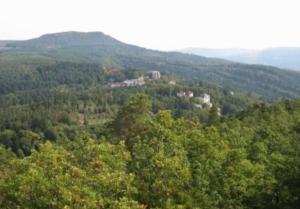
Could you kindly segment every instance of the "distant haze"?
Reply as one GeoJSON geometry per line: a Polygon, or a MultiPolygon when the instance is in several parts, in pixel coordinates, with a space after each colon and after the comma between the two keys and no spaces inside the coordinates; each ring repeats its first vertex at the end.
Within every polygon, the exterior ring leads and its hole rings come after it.
{"type": "Polygon", "coordinates": [[[248,48],[252,49],[282,46],[300,46],[300,30],[299,23],[300,17],[298,0],[228,0],[224,1],[218,0],[130,0],[125,1],[119,0],[28,0],[24,1],[16,0],[1,0],[0,40],[27,39],[39,36],[43,34],[62,31],[102,31],[124,42],[155,49],[172,50],[189,47],[228,48],[248,48]]]}
{"type": "Polygon", "coordinates": [[[246,63],[251,64],[260,64],[277,66],[277,67],[296,70],[300,71],[300,48],[295,48],[282,47],[280,48],[271,48],[258,50],[244,49],[219,49],[197,48],[187,48],[179,51],[186,53],[198,55],[207,57],[220,58],[227,59],[233,61],[246,63]]]}

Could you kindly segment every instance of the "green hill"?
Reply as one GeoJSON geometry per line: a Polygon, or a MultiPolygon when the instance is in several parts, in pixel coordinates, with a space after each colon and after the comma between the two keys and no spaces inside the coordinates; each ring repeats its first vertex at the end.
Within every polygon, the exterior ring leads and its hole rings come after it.
{"type": "Polygon", "coordinates": [[[77,32],[61,32],[63,33],[50,34],[42,35],[41,37],[32,39],[25,41],[15,42],[11,42],[7,44],[8,47],[21,48],[41,48],[39,49],[48,48],[55,48],[75,46],[82,46],[109,45],[115,45],[122,44],[121,42],[111,37],[100,32],[79,33],[77,32]]]}
{"type": "Polygon", "coordinates": [[[44,35],[38,38],[25,41],[11,42],[6,45],[6,49],[0,52],[0,80],[5,79],[4,75],[11,74],[15,74],[14,71],[23,74],[25,73],[19,69],[26,68],[27,73],[32,74],[30,71],[35,71],[38,65],[51,64],[58,62],[92,63],[120,69],[139,69],[147,71],[152,70],[159,70],[163,72],[170,72],[184,77],[187,79],[195,79],[246,92],[250,92],[260,96],[272,99],[287,98],[292,98],[300,96],[300,73],[292,71],[283,71],[279,68],[260,65],[251,65],[236,63],[220,59],[206,58],[194,55],[190,55],[174,52],[164,52],[147,49],[123,43],[111,37],[99,32],[84,33],[76,32],[63,32],[65,33],[50,34],[44,35]],[[9,73],[6,72],[9,68],[9,73]]]}

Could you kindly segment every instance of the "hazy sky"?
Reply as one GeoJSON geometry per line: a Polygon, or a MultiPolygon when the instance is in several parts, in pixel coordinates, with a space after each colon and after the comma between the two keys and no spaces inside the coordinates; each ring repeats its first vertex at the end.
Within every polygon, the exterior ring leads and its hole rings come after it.
{"type": "Polygon", "coordinates": [[[74,30],[79,31],[101,31],[125,42],[151,48],[168,50],[189,47],[202,47],[223,48],[228,47],[251,48],[259,48],[281,46],[300,46],[300,0],[295,0],[0,0],[0,39],[26,39],[35,37],[45,33],[57,32],[74,30]]]}

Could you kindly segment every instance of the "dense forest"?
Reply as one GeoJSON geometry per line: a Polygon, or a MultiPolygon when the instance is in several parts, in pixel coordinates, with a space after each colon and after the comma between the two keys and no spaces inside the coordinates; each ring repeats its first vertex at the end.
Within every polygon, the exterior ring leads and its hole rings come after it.
{"type": "MultiPolygon", "coordinates": [[[[53,65],[38,69],[34,77],[40,77],[36,80],[29,80],[25,83],[19,82],[19,80],[7,80],[6,88],[4,83],[1,88],[3,93],[0,96],[0,130],[3,135],[0,135],[0,143],[4,144],[20,155],[28,155],[31,149],[36,147],[36,142],[47,140],[56,140],[59,135],[65,135],[61,132],[62,126],[74,130],[87,129],[91,133],[99,136],[99,131],[106,122],[113,120],[120,108],[125,105],[129,96],[139,93],[142,93],[148,96],[152,103],[151,111],[155,113],[161,110],[170,110],[173,117],[180,118],[187,118],[196,120],[202,123],[208,123],[210,107],[200,108],[196,106],[198,102],[197,98],[206,93],[212,97],[212,102],[216,108],[220,108],[220,113],[225,117],[239,112],[257,103],[263,102],[262,98],[258,98],[249,94],[246,95],[242,93],[233,91],[199,81],[187,82],[180,77],[169,74],[163,74],[161,78],[156,80],[147,80],[144,86],[138,86],[111,88],[108,84],[121,81],[125,79],[135,78],[141,75],[148,75],[140,70],[126,70],[106,69],[104,70],[97,65],[67,63],[59,64],[53,65]],[[177,93],[181,91],[191,91],[196,97],[178,97],[177,93]],[[31,139],[22,136],[29,133],[35,135],[40,140],[35,140],[33,144],[31,139]],[[174,84],[169,84],[169,81],[176,78],[178,81],[174,84]],[[81,72],[83,67],[86,69],[85,73],[81,72]]],[[[70,139],[69,132],[66,137],[70,139]]]]}
{"type": "MultiPolygon", "coordinates": [[[[256,105],[234,116],[222,120],[216,113],[215,107],[210,110],[208,123],[203,124],[194,119],[174,118],[170,111],[164,110],[153,113],[150,100],[143,93],[131,97],[128,101],[117,113],[113,119],[105,124],[103,129],[94,134],[85,127],[73,129],[71,125],[61,125],[55,140],[39,142],[40,135],[28,130],[24,130],[17,133],[7,130],[1,131],[1,139],[8,143],[13,137],[29,141],[36,146],[26,158],[17,150],[12,150],[1,147],[0,158],[0,208],[7,208],[236,208],[285,208],[290,209],[299,207],[300,173],[299,142],[300,126],[300,101],[285,101],[270,105],[256,105]]],[[[64,118],[59,119],[65,123],[64,118]]]]}
{"type": "Polygon", "coordinates": [[[300,73],[278,69],[270,66],[248,65],[184,54],[149,50],[123,43],[101,33],[84,33],[70,32],[45,35],[39,38],[26,41],[0,41],[0,209],[94,209],[98,208],[117,209],[298,209],[300,204],[300,99],[300,73]]]}

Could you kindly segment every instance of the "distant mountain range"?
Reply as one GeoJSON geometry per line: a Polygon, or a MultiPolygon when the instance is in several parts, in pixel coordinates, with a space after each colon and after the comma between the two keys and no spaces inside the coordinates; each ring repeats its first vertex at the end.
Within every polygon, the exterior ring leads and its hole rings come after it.
{"type": "MultiPolygon", "coordinates": [[[[22,41],[10,41],[2,42],[2,49],[0,52],[0,88],[8,88],[10,84],[10,80],[15,82],[18,79],[25,84],[30,79],[36,79],[37,69],[43,65],[51,65],[60,62],[87,63],[98,64],[103,66],[117,68],[122,70],[131,69],[139,69],[147,71],[154,70],[158,70],[162,72],[170,72],[184,77],[187,79],[197,80],[215,84],[223,87],[251,93],[272,99],[300,97],[300,73],[294,71],[286,70],[285,71],[275,67],[260,65],[252,65],[233,62],[217,58],[210,58],[177,52],[163,52],[144,48],[124,43],[100,32],[91,32],[87,33],[75,32],[64,32],[62,33],[48,34],[34,39],[22,41]]],[[[233,52],[227,51],[222,54],[230,54],[233,52]]]]}
{"type": "Polygon", "coordinates": [[[300,71],[300,48],[294,47],[281,47],[279,48],[269,48],[260,50],[240,49],[231,48],[225,49],[220,49],[198,48],[187,48],[179,51],[180,52],[202,56],[209,57],[220,58],[243,63],[254,64],[272,65],[274,66],[287,69],[291,69],[300,71]]]}

